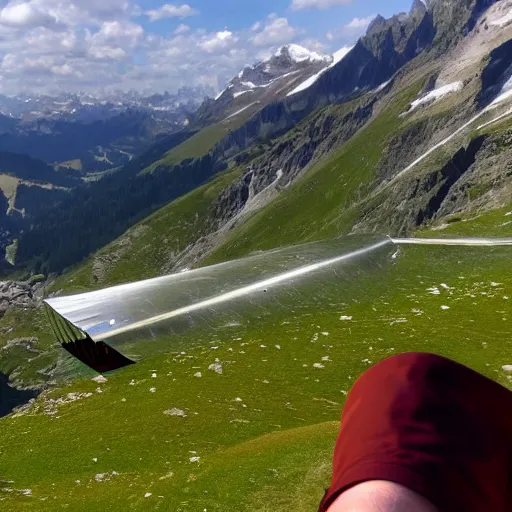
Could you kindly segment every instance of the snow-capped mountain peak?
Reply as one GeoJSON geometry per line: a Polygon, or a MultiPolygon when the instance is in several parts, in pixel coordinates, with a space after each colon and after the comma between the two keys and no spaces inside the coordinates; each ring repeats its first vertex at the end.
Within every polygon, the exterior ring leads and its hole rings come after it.
{"type": "Polygon", "coordinates": [[[289,44],[279,48],[266,59],[244,67],[215,98],[214,103],[206,106],[198,115],[202,116],[223,116],[227,119],[244,112],[253,111],[281,98],[285,98],[288,93],[307,80],[319,75],[323,70],[334,64],[334,56],[322,55],[296,44],[289,44]]]}
{"type": "MultiPolygon", "coordinates": [[[[326,55],[322,55],[295,44],[290,44],[278,48],[268,59],[258,62],[251,66],[246,65],[228,85],[228,89],[235,87],[243,86],[248,83],[255,84],[250,88],[259,87],[266,87],[273,81],[294,72],[306,71],[311,68],[317,71],[333,62],[333,57],[326,55]]],[[[235,93],[240,91],[231,91],[235,93]]]]}
{"type": "Polygon", "coordinates": [[[299,45],[295,44],[291,44],[280,47],[274,54],[274,57],[289,57],[293,62],[299,63],[307,61],[314,62],[330,62],[331,58],[326,55],[322,55],[316,52],[307,49],[299,45]]]}

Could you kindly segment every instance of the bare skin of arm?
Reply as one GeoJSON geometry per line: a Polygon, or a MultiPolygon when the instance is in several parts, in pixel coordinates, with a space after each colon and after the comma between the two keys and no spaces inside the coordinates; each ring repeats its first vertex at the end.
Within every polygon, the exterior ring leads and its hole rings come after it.
{"type": "Polygon", "coordinates": [[[438,509],[431,504],[426,498],[403,486],[392,482],[375,480],[362,483],[353,487],[341,494],[328,510],[328,512],[438,512],[438,509]]]}

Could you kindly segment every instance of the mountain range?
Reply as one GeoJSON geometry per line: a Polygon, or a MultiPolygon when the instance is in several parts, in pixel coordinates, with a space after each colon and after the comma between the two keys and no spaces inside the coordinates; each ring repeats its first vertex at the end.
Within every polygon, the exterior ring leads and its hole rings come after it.
{"type": "MultiPolygon", "coordinates": [[[[268,60],[243,68],[215,99],[207,99],[189,119],[187,126],[175,132],[103,180],[90,183],[67,195],[61,207],[44,212],[19,239],[18,265],[36,265],[36,271],[59,272],[83,259],[165,204],[193,190],[227,169],[239,176],[222,191],[211,206],[206,236],[198,236],[178,259],[186,265],[196,262],[222,242],[235,224],[242,231],[255,222],[255,211],[263,218],[314,175],[309,169],[327,165],[337,151],[348,147],[382,121],[384,115],[391,116],[388,128],[374,143],[375,154],[360,158],[368,160],[351,180],[355,180],[359,206],[349,223],[326,231],[339,234],[350,230],[383,229],[406,233],[434,217],[437,212],[426,206],[414,206],[421,211],[390,216],[375,213],[397,201],[430,202],[437,185],[427,185],[421,200],[396,175],[419,156],[488,105],[504,88],[510,74],[506,43],[511,35],[507,15],[508,1],[491,2],[482,0],[441,2],[434,0],[426,4],[417,0],[409,11],[387,19],[377,16],[354,47],[344,48],[332,56],[323,56],[296,45],[280,48],[268,60]],[[400,192],[387,197],[387,191],[400,186],[400,192]],[[381,206],[372,207],[375,196],[381,197],[381,206]],[[393,115],[388,111],[398,108],[404,110],[393,115]]],[[[355,200],[350,192],[345,207],[335,201],[331,215],[343,217],[355,200]]],[[[327,230],[324,226],[316,231],[318,235],[327,230]]],[[[288,208],[295,210],[294,198],[288,208]]]]}
{"type": "MultiPolygon", "coordinates": [[[[58,168],[76,171],[74,184],[58,194],[58,202],[42,200],[43,206],[16,230],[5,230],[4,247],[17,243],[16,265],[44,273],[61,272],[106,245],[152,212],[225,172],[237,177],[211,203],[206,232],[193,235],[174,264],[193,265],[231,239],[233,226],[242,233],[260,217],[265,217],[314,176],[310,168],[325,167],[334,156],[391,115],[389,128],[375,143],[375,153],[357,173],[357,212],[350,212],[350,223],[342,222],[337,229],[330,224],[326,234],[356,230],[383,229],[403,235],[438,216],[438,209],[447,214],[461,206],[443,203],[464,176],[441,178],[449,171],[439,162],[441,175],[431,185],[419,184],[424,193],[410,192],[409,180],[399,178],[407,164],[422,167],[414,160],[478,113],[487,119],[486,109],[507,88],[510,75],[508,1],[491,2],[482,0],[441,2],[434,0],[427,3],[416,0],[410,11],[385,19],[378,15],[354,46],[342,48],[332,56],[322,55],[297,45],[282,46],[266,60],[243,68],[215,98],[206,99],[198,109],[170,123],[154,115],[134,107],[92,123],[43,118],[20,124],[0,135],[0,149],[21,152],[55,165],[54,153],[61,152],[58,168]],[[97,170],[108,171],[89,180],[83,166],[88,158],[77,159],[72,157],[89,152],[91,146],[97,149],[92,158],[97,170]],[[412,204],[396,215],[387,214],[394,204],[412,204]],[[433,197],[439,182],[445,183],[442,195],[433,197]],[[399,193],[388,196],[389,190],[399,188],[399,193]],[[388,113],[393,108],[404,110],[392,115],[388,113]],[[380,197],[380,204],[373,206],[376,197],[380,197]],[[27,141],[31,151],[23,150],[27,141]]],[[[346,206],[333,203],[335,217],[345,217],[355,201],[350,192],[346,206]]],[[[463,138],[453,150],[453,158],[465,149],[463,138]]],[[[172,97],[163,95],[150,100],[156,105],[172,97]]],[[[454,143],[450,140],[438,153],[445,153],[454,143]]],[[[476,153],[467,161],[468,168],[475,163],[476,153]]],[[[8,217],[21,208],[6,211],[8,217]]],[[[171,115],[182,116],[183,112],[174,111],[171,115]]],[[[295,210],[294,198],[288,208],[295,210]]],[[[170,261],[163,268],[174,268],[170,261]]]]}

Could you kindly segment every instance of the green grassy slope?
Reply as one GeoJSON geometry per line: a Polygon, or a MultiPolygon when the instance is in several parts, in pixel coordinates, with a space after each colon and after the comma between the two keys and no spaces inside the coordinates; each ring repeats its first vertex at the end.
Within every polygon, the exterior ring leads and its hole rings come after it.
{"type": "MultiPolygon", "coordinates": [[[[292,310],[266,317],[257,322],[218,329],[200,325],[179,337],[169,338],[169,351],[110,376],[104,385],[83,379],[39,398],[34,408],[25,415],[0,419],[0,467],[11,491],[0,494],[3,510],[140,510],[305,511],[314,510],[328,482],[330,460],[339,414],[351,384],[367,367],[392,354],[414,350],[434,352],[456,359],[511,388],[510,380],[500,367],[512,361],[512,342],[509,335],[512,276],[509,271],[510,249],[402,247],[392,265],[377,278],[364,279],[356,301],[341,300],[317,290],[306,297],[292,310]],[[58,404],[50,399],[73,398],[69,393],[86,393],[77,401],[58,404]],[[218,358],[224,367],[222,376],[207,369],[218,358]],[[174,408],[184,411],[186,417],[163,414],[174,408]],[[431,294],[431,287],[438,287],[440,295],[431,294]],[[30,495],[22,495],[22,489],[31,489],[30,495]],[[341,316],[351,316],[353,320],[340,320],[341,316]]],[[[492,234],[495,223],[491,216],[486,233],[492,234]]]]}
{"type": "Polygon", "coordinates": [[[435,223],[432,230],[419,230],[416,236],[437,237],[464,236],[473,237],[485,237],[490,236],[507,238],[512,236],[512,203],[495,210],[474,214],[454,215],[443,221],[435,223]]]}
{"type": "Polygon", "coordinates": [[[222,121],[204,128],[181,144],[168,152],[162,158],[151,165],[145,172],[149,172],[153,169],[161,165],[172,165],[177,164],[189,158],[197,158],[206,155],[218,142],[232,131],[241,127],[261,106],[255,105],[251,108],[249,108],[238,115],[228,118],[222,121]]]}
{"type": "Polygon", "coordinates": [[[48,377],[38,372],[52,368],[61,355],[60,348],[55,344],[43,310],[25,310],[12,307],[0,320],[0,372],[10,375],[20,381],[43,385],[48,381],[48,377]],[[13,340],[35,337],[39,340],[30,350],[19,345],[12,345],[6,346],[9,341],[13,340]]]}

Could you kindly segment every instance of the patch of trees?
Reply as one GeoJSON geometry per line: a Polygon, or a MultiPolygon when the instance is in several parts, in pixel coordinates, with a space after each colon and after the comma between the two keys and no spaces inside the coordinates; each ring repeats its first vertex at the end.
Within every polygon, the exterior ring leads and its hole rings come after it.
{"type": "Polygon", "coordinates": [[[124,169],[97,182],[74,190],[57,207],[42,213],[30,230],[21,236],[17,256],[18,264],[27,265],[39,273],[60,272],[67,267],[79,262],[123,233],[130,227],[160,207],[203,184],[224,166],[215,166],[210,154],[198,159],[188,159],[177,165],[169,167],[163,166],[155,169],[153,173],[140,174],[133,172],[140,167],[141,162],[133,162],[131,168],[124,169]]]}

